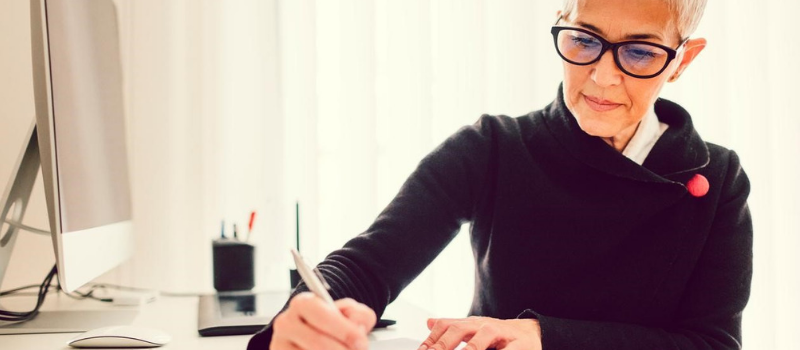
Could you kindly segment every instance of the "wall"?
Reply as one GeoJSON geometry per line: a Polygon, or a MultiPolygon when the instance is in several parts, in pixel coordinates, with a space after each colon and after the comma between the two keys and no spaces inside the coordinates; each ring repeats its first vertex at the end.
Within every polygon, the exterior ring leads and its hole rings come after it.
{"type": "MultiPolygon", "coordinates": [[[[275,268],[282,263],[283,241],[284,223],[294,221],[282,194],[283,173],[279,165],[284,157],[283,123],[278,113],[276,7],[273,1],[242,1],[224,6],[218,1],[124,1],[117,1],[124,73],[136,248],[132,259],[98,280],[178,292],[211,291],[210,240],[219,236],[220,220],[237,221],[243,230],[250,211],[255,209],[258,213],[252,241],[259,246],[258,287],[262,289],[286,288],[288,263],[275,268]]],[[[31,124],[34,114],[31,78],[29,6],[27,1],[4,2],[0,14],[0,42],[4,49],[0,61],[0,117],[0,181],[4,187],[23,142],[23,134],[31,124]]],[[[50,237],[23,233],[18,239],[2,289],[40,282],[54,262],[50,237]]],[[[24,222],[36,227],[48,227],[42,186],[37,184],[24,222]]]]}

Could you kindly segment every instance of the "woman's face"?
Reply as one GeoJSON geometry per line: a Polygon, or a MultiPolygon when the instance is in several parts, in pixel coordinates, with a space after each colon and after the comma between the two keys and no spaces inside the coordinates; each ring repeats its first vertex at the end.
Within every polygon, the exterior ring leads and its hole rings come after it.
{"type": "MultiPolygon", "coordinates": [[[[674,73],[681,64],[683,50],[679,51],[678,55],[660,75],[647,79],[641,79],[626,75],[616,65],[611,50],[607,50],[598,62],[584,66],[574,65],[564,61],[564,96],[567,106],[576,118],[579,125],[587,134],[605,138],[611,138],[626,133],[632,135],[639,122],[653,105],[663,85],[674,73]]],[[[664,0],[639,0],[632,4],[630,0],[583,0],[578,2],[568,18],[564,18],[558,25],[577,27],[589,30],[613,43],[631,40],[642,40],[674,48],[679,45],[679,35],[672,19],[672,15],[664,0]]]]}

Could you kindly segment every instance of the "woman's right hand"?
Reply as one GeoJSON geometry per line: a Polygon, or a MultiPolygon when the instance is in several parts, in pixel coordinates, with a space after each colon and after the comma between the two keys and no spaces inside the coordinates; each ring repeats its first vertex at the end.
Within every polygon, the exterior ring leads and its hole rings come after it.
{"type": "Polygon", "coordinates": [[[288,309],[276,317],[273,323],[273,335],[269,350],[368,350],[369,345],[367,335],[373,328],[377,320],[376,314],[367,306],[348,298],[335,301],[335,306],[331,306],[310,292],[304,292],[291,299],[288,309]]]}

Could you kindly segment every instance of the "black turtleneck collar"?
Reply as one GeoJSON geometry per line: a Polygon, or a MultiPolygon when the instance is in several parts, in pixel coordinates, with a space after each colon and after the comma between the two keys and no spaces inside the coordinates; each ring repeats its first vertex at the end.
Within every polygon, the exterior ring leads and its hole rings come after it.
{"type": "Polygon", "coordinates": [[[573,156],[586,164],[609,174],[646,182],[684,182],[686,177],[703,168],[709,163],[710,158],[708,148],[693,127],[690,116],[686,110],[671,101],[659,98],[655,104],[655,113],[660,121],[670,126],[660,137],[641,166],[630,160],[598,137],[589,135],[582,130],[573,115],[568,109],[563,99],[563,86],[560,86],[556,100],[544,110],[544,119],[547,126],[556,138],[573,156]]]}

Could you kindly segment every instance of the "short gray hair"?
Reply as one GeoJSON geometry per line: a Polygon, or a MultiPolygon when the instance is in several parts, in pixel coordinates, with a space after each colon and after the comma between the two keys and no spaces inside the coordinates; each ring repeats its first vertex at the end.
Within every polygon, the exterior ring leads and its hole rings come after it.
{"type": "MultiPolygon", "coordinates": [[[[681,40],[688,38],[697,28],[702,17],[706,4],[707,0],[663,0],[674,14],[673,18],[677,20],[677,29],[681,40]]],[[[564,0],[564,6],[562,12],[563,17],[567,18],[576,6],[578,0],[564,0]]]]}

